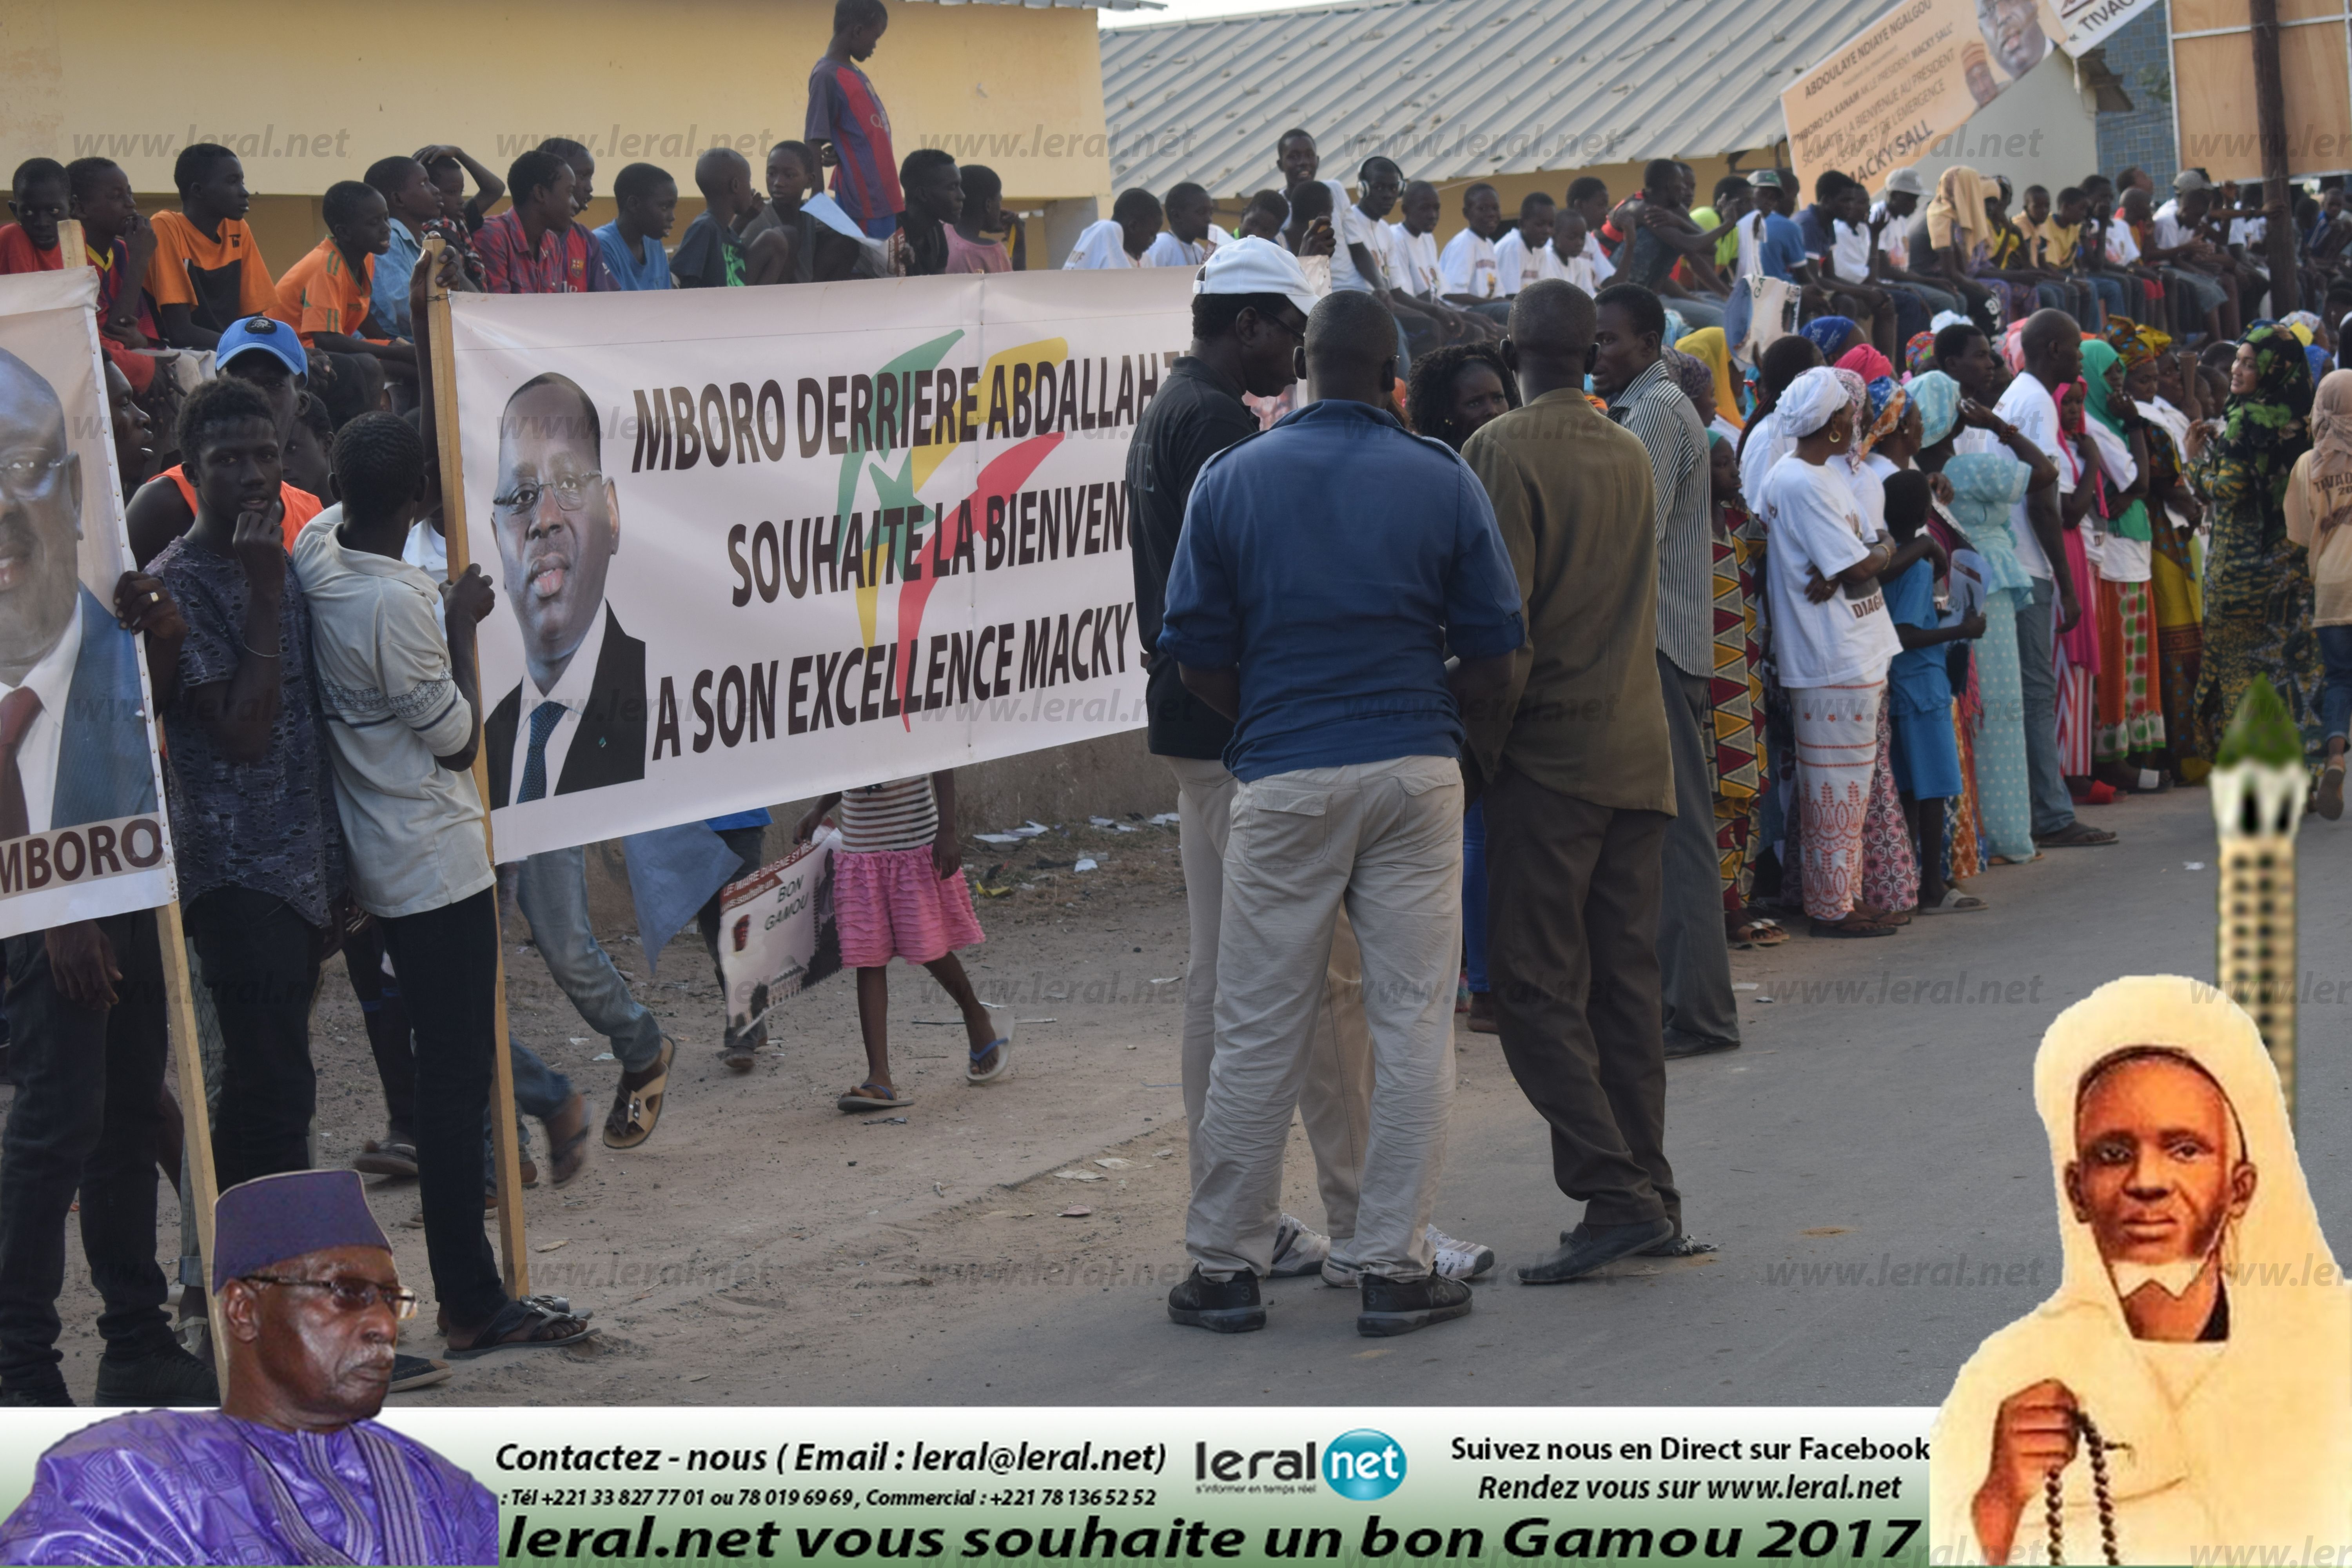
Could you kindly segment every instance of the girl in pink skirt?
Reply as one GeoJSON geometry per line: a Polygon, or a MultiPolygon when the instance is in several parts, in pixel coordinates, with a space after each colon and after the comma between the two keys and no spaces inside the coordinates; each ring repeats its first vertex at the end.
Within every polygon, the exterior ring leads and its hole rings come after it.
{"type": "Polygon", "coordinates": [[[970,1038],[966,1079],[978,1084],[1003,1078],[1009,1071],[1013,1020],[1010,1008],[993,1009],[980,1001],[953,950],[983,942],[963,873],[955,821],[953,770],[945,770],[826,795],[801,820],[795,837],[805,843],[832,813],[843,838],[834,856],[834,897],[843,963],[856,970],[857,1001],[869,1077],[835,1102],[843,1112],[864,1112],[911,1104],[912,1095],[893,1086],[887,1058],[887,963],[895,957],[925,966],[959,1006],[970,1038]]]}

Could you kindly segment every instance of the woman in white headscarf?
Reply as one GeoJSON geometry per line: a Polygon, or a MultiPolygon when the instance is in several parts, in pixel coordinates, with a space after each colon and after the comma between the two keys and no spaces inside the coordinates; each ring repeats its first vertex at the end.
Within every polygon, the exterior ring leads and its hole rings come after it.
{"type": "Polygon", "coordinates": [[[2352,1542],[2352,1303],[2305,1187],[2276,1073],[2251,1017],[2213,987],[2174,975],[2115,980],[2062,1014],[2046,1033],[2034,1064],[2035,1103],[2048,1131],[2063,1243],[2062,1283],[2034,1311],[1989,1338],[1960,1371],[1935,1428],[1930,1457],[1931,1560],[1940,1563],[2045,1562],[2053,1559],[2047,1474],[2058,1466],[2057,1545],[2075,1562],[2097,1561],[2110,1527],[2114,1562],[2299,1561],[2263,1553],[2352,1542]]]}
{"type": "Polygon", "coordinates": [[[1777,675],[1788,696],[1796,740],[1801,898],[1816,935],[1873,938],[1897,929],[1856,907],[1862,889],[1864,807],[1870,797],[1887,667],[1900,645],[1876,581],[1895,553],[1864,518],[1847,463],[1857,435],[1858,409],[1840,373],[1818,366],[1797,376],[1780,396],[1777,413],[1795,449],[1776,463],[1760,488],[1768,537],[1767,582],[1777,675]]]}

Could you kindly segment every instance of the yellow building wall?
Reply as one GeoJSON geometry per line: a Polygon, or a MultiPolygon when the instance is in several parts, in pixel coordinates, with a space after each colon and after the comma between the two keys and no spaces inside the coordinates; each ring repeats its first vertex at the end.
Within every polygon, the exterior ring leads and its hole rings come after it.
{"type": "MultiPolygon", "coordinates": [[[[803,132],[807,73],[830,37],[832,0],[699,0],[675,5],[418,0],[393,11],[333,0],[236,0],[233,26],[194,26],[185,4],[130,0],[102,5],[33,3],[0,5],[0,157],[108,155],[124,166],[150,210],[176,205],[172,163],[190,141],[219,141],[239,152],[256,203],[251,220],[274,271],[323,237],[317,200],[334,181],[360,178],[371,162],[435,142],[456,142],[497,173],[546,135],[571,135],[595,153],[600,193],[628,161],[660,163],[680,184],[680,227],[701,209],[690,176],[698,152],[723,141],[760,165],[767,146],[803,132]]],[[[1108,194],[1109,182],[1095,12],[986,4],[949,6],[901,0],[867,71],[890,112],[898,155],[928,144],[996,169],[1013,207],[1108,194]]],[[[608,221],[612,203],[600,195],[588,221],[608,221]]]]}

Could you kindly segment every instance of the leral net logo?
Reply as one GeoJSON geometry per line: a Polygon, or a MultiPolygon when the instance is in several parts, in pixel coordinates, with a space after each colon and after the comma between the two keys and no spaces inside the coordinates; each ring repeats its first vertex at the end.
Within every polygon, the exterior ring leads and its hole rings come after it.
{"type": "Polygon", "coordinates": [[[1395,1491],[1406,1475],[1407,1458],[1401,1446],[1384,1433],[1371,1429],[1355,1429],[1331,1440],[1325,1448],[1321,1478],[1339,1495],[1355,1500],[1369,1501],[1382,1499],[1395,1491]]]}

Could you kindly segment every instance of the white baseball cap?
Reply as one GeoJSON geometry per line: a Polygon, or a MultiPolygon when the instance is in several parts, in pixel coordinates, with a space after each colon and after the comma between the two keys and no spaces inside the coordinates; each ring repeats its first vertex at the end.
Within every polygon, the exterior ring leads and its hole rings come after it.
{"type": "Polygon", "coordinates": [[[1915,166],[1905,166],[1894,170],[1887,178],[1884,189],[1886,194],[1906,194],[1921,196],[1926,194],[1925,182],[1915,166]]]}
{"type": "Polygon", "coordinates": [[[1290,252],[1262,237],[1245,237],[1218,246],[1196,276],[1194,294],[1237,295],[1269,294],[1284,296],[1303,314],[1311,314],[1318,300],[1297,258],[1290,252]]]}

